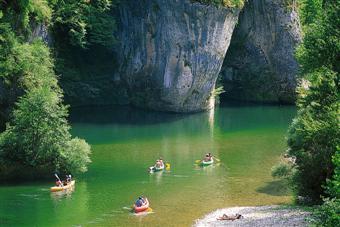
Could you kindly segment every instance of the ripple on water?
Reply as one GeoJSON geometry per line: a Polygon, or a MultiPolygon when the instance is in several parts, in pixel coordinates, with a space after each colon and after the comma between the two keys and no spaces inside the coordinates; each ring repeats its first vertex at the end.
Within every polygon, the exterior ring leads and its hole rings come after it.
{"type": "Polygon", "coordinates": [[[188,178],[190,176],[184,175],[173,175],[173,177],[184,178],[188,178]]]}

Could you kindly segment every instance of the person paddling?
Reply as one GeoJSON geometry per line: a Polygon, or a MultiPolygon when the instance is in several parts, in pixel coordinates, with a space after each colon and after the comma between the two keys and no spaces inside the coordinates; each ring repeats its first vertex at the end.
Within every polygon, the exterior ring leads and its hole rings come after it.
{"type": "Polygon", "coordinates": [[[211,161],[213,156],[212,155],[210,152],[208,153],[209,161],[211,161]]]}
{"type": "Polygon", "coordinates": [[[72,181],[72,177],[70,173],[69,175],[66,175],[66,182],[68,183],[72,181]]]}
{"type": "Polygon", "coordinates": [[[203,160],[206,162],[210,161],[211,159],[209,156],[209,154],[206,154],[203,160]]]}
{"type": "Polygon", "coordinates": [[[140,207],[144,205],[145,203],[145,201],[143,197],[141,196],[136,200],[135,205],[138,207],[140,207]]]}
{"type": "Polygon", "coordinates": [[[57,180],[56,181],[56,186],[59,187],[63,187],[64,186],[62,182],[56,173],[54,174],[57,180]]]}
{"type": "Polygon", "coordinates": [[[161,156],[159,160],[160,164],[160,167],[164,166],[164,162],[161,156]]]}
{"type": "Polygon", "coordinates": [[[62,181],[59,179],[57,179],[56,182],[56,186],[58,187],[62,187],[63,185],[62,181]]]}
{"type": "Polygon", "coordinates": [[[156,166],[156,168],[160,168],[162,164],[161,160],[157,159],[159,160],[156,160],[155,168],[156,166]]]}

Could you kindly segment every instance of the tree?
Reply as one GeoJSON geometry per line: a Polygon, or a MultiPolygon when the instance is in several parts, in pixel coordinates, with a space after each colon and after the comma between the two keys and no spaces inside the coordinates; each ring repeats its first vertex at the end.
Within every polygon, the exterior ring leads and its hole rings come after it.
{"type": "Polygon", "coordinates": [[[340,19],[340,6],[339,1],[303,0],[306,5],[301,9],[303,21],[305,21],[305,32],[303,42],[299,47],[296,54],[301,67],[301,83],[298,89],[298,101],[297,99],[298,113],[290,127],[288,141],[289,149],[289,154],[296,159],[293,181],[295,183],[298,195],[301,195],[310,199],[314,202],[320,202],[323,196],[331,196],[325,186],[327,181],[336,175],[336,169],[338,169],[339,162],[332,162],[332,157],[338,157],[339,153],[340,131],[338,118],[340,109],[339,90],[339,71],[340,31],[339,27],[340,19]]]}
{"type": "Polygon", "coordinates": [[[298,194],[309,198],[316,202],[321,199],[320,195],[325,195],[323,187],[328,179],[332,177],[334,170],[334,166],[332,162],[332,158],[335,154],[339,144],[340,132],[338,126],[339,94],[336,73],[324,68],[308,76],[313,78],[311,84],[306,85],[307,81],[299,87],[299,95],[297,105],[299,110],[290,127],[288,141],[290,155],[296,158],[296,170],[294,180],[298,194]]]}
{"type": "Polygon", "coordinates": [[[13,115],[5,131],[0,136],[0,158],[1,166],[10,167],[14,172],[17,168],[34,171],[41,170],[45,173],[49,173],[52,171],[71,172],[81,172],[86,171],[86,167],[89,162],[90,146],[83,140],[77,138],[72,139],[69,131],[70,127],[67,121],[68,112],[67,107],[62,103],[63,99],[62,91],[58,85],[56,76],[53,69],[54,65],[48,47],[41,41],[37,40],[32,43],[21,43],[13,34],[8,26],[4,22],[0,27],[9,34],[0,37],[5,37],[0,43],[1,58],[0,67],[3,77],[11,90],[14,90],[16,103],[14,107],[13,115]],[[6,43],[12,44],[6,47],[6,43]]]}
{"type": "Polygon", "coordinates": [[[66,120],[67,114],[67,109],[62,103],[62,94],[53,90],[49,87],[44,86],[33,89],[27,92],[24,96],[20,97],[13,114],[13,117],[5,132],[0,136],[0,158],[8,165],[15,165],[47,169],[47,171],[59,171],[66,172],[70,171],[77,172],[83,172],[87,170],[86,167],[89,162],[90,147],[86,142],[77,138],[72,140],[69,131],[70,128],[66,120]]]}
{"type": "MultiPolygon", "coordinates": [[[[302,77],[306,77],[310,73],[322,67],[326,67],[336,72],[340,72],[340,65],[339,63],[340,59],[339,55],[340,51],[340,31],[339,27],[340,21],[340,0],[335,0],[333,1],[323,1],[322,4],[318,3],[317,5],[323,7],[315,11],[321,12],[322,13],[313,12],[313,11],[308,14],[316,14],[315,18],[308,20],[311,22],[305,25],[305,33],[302,44],[298,47],[296,56],[301,67],[301,71],[302,77]]],[[[299,11],[309,10],[309,7],[299,11]]]]}

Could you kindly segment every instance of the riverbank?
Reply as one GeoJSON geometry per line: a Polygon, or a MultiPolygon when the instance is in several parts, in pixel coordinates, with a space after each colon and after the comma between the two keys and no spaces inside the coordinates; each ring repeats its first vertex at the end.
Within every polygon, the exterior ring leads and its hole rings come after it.
{"type": "Polygon", "coordinates": [[[241,227],[268,226],[308,226],[308,222],[307,219],[310,215],[310,213],[299,208],[278,206],[277,205],[273,206],[269,206],[247,207],[236,207],[221,209],[215,211],[196,221],[194,226],[198,227],[209,226],[243,226],[241,227]],[[233,221],[227,220],[221,221],[216,219],[224,214],[231,215],[240,214],[244,217],[233,221]]]}

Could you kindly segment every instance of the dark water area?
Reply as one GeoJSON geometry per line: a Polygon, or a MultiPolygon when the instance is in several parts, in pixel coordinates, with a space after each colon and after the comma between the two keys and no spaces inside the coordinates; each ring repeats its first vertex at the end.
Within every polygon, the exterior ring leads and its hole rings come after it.
{"type": "Polygon", "coordinates": [[[77,176],[75,189],[66,193],[50,193],[49,188],[55,179],[48,183],[26,183],[18,185],[0,185],[0,226],[165,226],[189,226],[197,219],[218,208],[230,206],[242,206],[276,204],[291,204],[291,195],[283,183],[272,178],[270,173],[271,167],[279,161],[280,155],[286,150],[285,137],[288,126],[295,114],[295,108],[288,106],[271,106],[227,105],[208,112],[193,114],[181,114],[152,112],[125,107],[116,107],[80,108],[72,110],[70,117],[73,135],[87,140],[92,146],[91,164],[87,173],[77,176]],[[153,212],[146,215],[133,215],[129,210],[134,200],[142,194],[149,198],[153,212]],[[161,156],[172,165],[170,171],[148,174],[147,169],[161,156]],[[201,167],[195,164],[206,152],[212,152],[220,161],[211,166],[201,167]]]}

